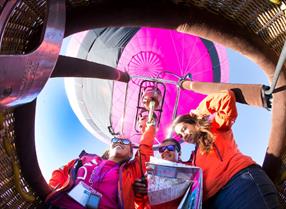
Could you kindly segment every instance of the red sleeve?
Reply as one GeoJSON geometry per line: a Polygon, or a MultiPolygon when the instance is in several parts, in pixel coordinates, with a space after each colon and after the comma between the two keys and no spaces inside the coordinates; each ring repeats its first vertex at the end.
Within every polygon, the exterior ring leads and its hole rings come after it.
{"type": "Polygon", "coordinates": [[[212,122],[213,127],[217,129],[230,129],[232,125],[237,117],[237,113],[235,96],[233,91],[229,90],[225,90],[218,93],[208,95],[205,99],[201,102],[196,110],[196,113],[203,115],[214,115],[214,118],[212,122]]]}
{"type": "MultiPolygon", "coordinates": [[[[140,167],[142,166],[143,173],[147,172],[146,171],[146,162],[150,162],[150,156],[154,156],[153,149],[153,145],[156,132],[156,128],[153,126],[148,126],[145,131],[141,137],[139,148],[139,151],[141,155],[141,160],[142,164],[140,164],[140,158],[138,152],[136,153],[135,157],[136,167],[135,165],[136,173],[140,175],[136,177],[134,178],[139,178],[141,175],[141,169],[140,167]]],[[[134,197],[135,207],[137,209],[150,209],[148,197],[146,194],[143,199],[134,197]]]]}
{"type": "Polygon", "coordinates": [[[64,166],[58,169],[53,171],[51,179],[49,181],[49,185],[52,189],[56,189],[62,187],[67,180],[68,180],[69,176],[69,172],[70,168],[72,168],[76,160],[73,160],[64,166]]]}
{"type": "Polygon", "coordinates": [[[156,127],[152,125],[148,127],[147,126],[146,130],[141,137],[140,141],[139,150],[142,155],[146,155],[150,156],[153,155],[153,149],[152,149],[154,142],[154,140],[156,132],[156,127]]]}
{"type": "MultiPolygon", "coordinates": [[[[153,150],[153,146],[156,130],[157,129],[153,126],[149,126],[146,130],[141,137],[139,148],[139,151],[141,155],[142,165],[144,171],[145,173],[145,163],[150,161],[150,156],[153,156],[154,154],[153,150]]],[[[138,151],[135,156],[135,160],[138,162],[140,162],[138,151]]]]}

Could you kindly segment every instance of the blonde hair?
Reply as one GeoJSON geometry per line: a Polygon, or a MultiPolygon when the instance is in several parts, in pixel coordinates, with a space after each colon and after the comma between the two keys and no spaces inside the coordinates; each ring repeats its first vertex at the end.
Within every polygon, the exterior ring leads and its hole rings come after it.
{"type": "Polygon", "coordinates": [[[208,115],[199,115],[192,113],[184,115],[182,115],[178,116],[174,121],[173,120],[172,127],[174,131],[175,126],[181,123],[186,123],[197,126],[199,130],[198,131],[199,137],[197,137],[197,141],[195,141],[196,145],[198,145],[203,152],[207,152],[208,153],[211,149],[212,151],[214,140],[214,136],[211,131],[211,127],[208,115]]]}

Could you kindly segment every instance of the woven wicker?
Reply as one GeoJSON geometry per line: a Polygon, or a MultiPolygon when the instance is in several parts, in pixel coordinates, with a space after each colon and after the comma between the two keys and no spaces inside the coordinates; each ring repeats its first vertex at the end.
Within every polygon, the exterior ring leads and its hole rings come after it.
{"type": "Polygon", "coordinates": [[[251,0],[178,0],[177,3],[187,5],[193,5],[204,9],[213,13],[218,14],[226,18],[248,30],[259,37],[265,42],[267,46],[271,48],[278,54],[280,53],[286,38],[286,11],[285,0],[278,5],[266,0],[259,0],[255,1],[251,0]]]}
{"type": "Polygon", "coordinates": [[[0,54],[25,54],[31,51],[37,47],[40,43],[41,34],[43,25],[45,21],[45,16],[47,8],[47,0],[23,0],[18,3],[17,6],[9,20],[4,33],[3,38],[1,43],[0,54]]]}
{"type": "Polygon", "coordinates": [[[19,169],[19,162],[16,153],[14,139],[15,135],[13,126],[14,120],[13,113],[7,111],[0,113],[0,120],[0,171],[0,208],[14,209],[19,208],[24,208],[22,209],[31,208],[37,208],[41,203],[39,199],[32,191],[21,174],[21,168],[19,171],[20,173],[19,178],[19,182],[16,183],[15,171],[13,168],[13,163],[19,169]],[[30,199],[26,199],[19,194],[19,189],[25,193],[30,199]],[[18,189],[16,185],[21,185],[18,189]]]}

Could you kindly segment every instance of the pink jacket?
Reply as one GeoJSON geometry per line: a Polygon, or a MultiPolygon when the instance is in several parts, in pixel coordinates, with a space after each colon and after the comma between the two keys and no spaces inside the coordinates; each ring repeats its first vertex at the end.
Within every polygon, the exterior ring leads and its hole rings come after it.
{"type": "MultiPolygon", "coordinates": [[[[96,155],[82,152],[79,158],[71,161],[63,167],[52,172],[52,177],[49,182],[50,187],[55,190],[47,196],[46,202],[51,202],[56,198],[63,192],[69,191],[73,186],[75,181],[76,173],[77,169],[82,165],[92,160],[100,161],[103,159],[96,155]]],[[[140,158],[138,152],[137,152],[134,159],[121,165],[119,170],[118,189],[118,194],[119,204],[118,208],[131,209],[135,209],[135,199],[133,190],[132,186],[135,179],[141,178],[140,158]]],[[[149,161],[151,156],[154,154],[152,149],[154,137],[155,131],[155,127],[150,126],[141,137],[141,141],[139,146],[139,150],[141,155],[143,172],[145,173],[146,169],[144,164],[149,161]]]]}

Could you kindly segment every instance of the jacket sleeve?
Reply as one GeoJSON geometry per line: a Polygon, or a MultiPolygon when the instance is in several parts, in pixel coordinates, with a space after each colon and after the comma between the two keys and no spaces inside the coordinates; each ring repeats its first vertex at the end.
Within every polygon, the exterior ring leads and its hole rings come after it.
{"type": "Polygon", "coordinates": [[[196,110],[196,114],[203,115],[211,115],[210,118],[213,118],[212,123],[213,128],[226,130],[231,128],[232,124],[234,123],[237,117],[237,113],[235,96],[233,91],[229,90],[225,90],[218,93],[208,95],[205,99],[201,102],[196,110]]]}
{"type": "Polygon", "coordinates": [[[145,167],[145,163],[150,161],[150,156],[153,156],[154,154],[153,150],[153,146],[156,130],[157,129],[153,126],[149,126],[146,130],[141,137],[139,148],[137,154],[136,152],[135,158],[134,160],[138,162],[142,162],[143,171],[145,172],[146,171],[145,167]],[[141,154],[141,158],[140,156],[141,154]]]}
{"type": "MultiPolygon", "coordinates": [[[[148,126],[145,131],[141,137],[139,148],[140,155],[137,151],[134,162],[136,162],[136,173],[140,175],[135,178],[139,178],[141,175],[141,168],[144,174],[146,171],[146,162],[150,162],[150,156],[154,156],[153,149],[153,145],[156,132],[156,128],[153,126],[148,126]],[[141,154],[141,158],[140,160],[140,156],[141,154]]],[[[134,200],[135,208],[138,209],[147,209],[151,208],[149,204],[149,200],[147,195],[142,199],[134,196],[134,200]]]]}
{"type": "Polygon", "coordinates": [[[134,167],[133,168],[135,169],[133,174],[136,176],[137,175],[139,175],[141,178],[141,167],[144,173],[146,172],[146,168],[145,164],[150,161],[150,157],[154,155],[153,149],[153,145],[156,129],[154,126],[149,126],[151,127],[147,128],[143,135],[141,137],[139,148],[135,155],[133,162],[134,167]]]}
{"type": "Polygon", "coordinates": [[[142,135],[140,141],[139,150],[142,156],[143,155],[152,156],[153,154],[153,150],[152,148],[154,143],[155,133],[156,135],[156,130],[155,126],[151,125],[152,126],[147,127],[145,132],[142,135]]]}
{"type": "Polygon", "coordinates": [[[68,180],[69,176],[69,171],[73,166],[74,165],[76,160],[73,160],[69,162],[69,163],[58,169],[53,171],[51,179],[49,181],[49,186],[53,189],[61,188],[65,183],[68,180]]]}

